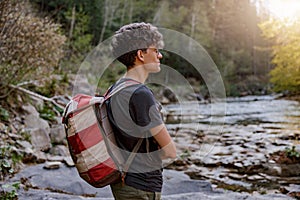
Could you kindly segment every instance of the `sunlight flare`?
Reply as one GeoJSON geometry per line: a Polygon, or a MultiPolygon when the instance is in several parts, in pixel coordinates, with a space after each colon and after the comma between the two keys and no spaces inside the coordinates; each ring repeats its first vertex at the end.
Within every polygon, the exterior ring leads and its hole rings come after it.
{"type": "Polygon", "coordinates": [[[273,16],[282,20],[284,20],[295,21],[300,15],[300,1],[298,0],[268,0],[265,5],[266,7],[273,16]]]}

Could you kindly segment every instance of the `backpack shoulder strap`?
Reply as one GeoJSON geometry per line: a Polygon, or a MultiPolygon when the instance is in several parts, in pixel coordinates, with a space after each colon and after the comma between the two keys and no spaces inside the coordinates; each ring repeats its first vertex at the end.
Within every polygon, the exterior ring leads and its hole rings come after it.
{"type": "Polygon", "coordinates": [[[115,87],[114,86],[114,85],[111,86],[104,95],[106,101],[107,98],[108,99],[123,89],[130,86],[134,85],[141,84],[140,82],[133,80],[127,80],[123,82],[122,82],[115,87]]]}
{"type": "MultiPolygon", "coordinates": [[[[133,80],[127,80],[123,82],[119,84],[118,83],[116,87],[114,87],[114,85],[111,86],[104,95],[105,100],[109,99],[111,97],[123,89],[130,86],[134,85],[141,84],[140,82],[133,80]]],[[[124,184],[124,179],[129,168],[133,160],[136,155],[137,152],[141,145],[142,144],[143,138],[140,138],[132,151],[129,156],[127,160],[123,166],[122,173],[122,181],[124,184]]]]}
{"type": "Polygon", "coordinates": [[[123,167],[122,174],[123,172],[121,179],[122,177],[122,181],[124,184],[124,180],[127,172],[134,158],[135,157],[137,152],[141,145],[143,140],[143,138],[140,138],[132,151],[129,156],[123,167]]]}
{"type": "Polygon", "coordinates": [[[144,138],[140,138],[132,151],[129,156],[125,164],[123,170],[124,168],[125,173],[127,171],[135,156],[138,150],[142,143],[143,139],[144,138]]]}

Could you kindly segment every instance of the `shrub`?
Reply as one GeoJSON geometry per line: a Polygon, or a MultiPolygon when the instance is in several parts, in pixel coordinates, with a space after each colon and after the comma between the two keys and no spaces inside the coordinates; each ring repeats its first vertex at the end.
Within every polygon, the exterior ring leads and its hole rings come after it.
{"type": "Polygon", "coordinates": [[[0,72],[1,76],[0,91],[0,96],[8,93],[8,85],[27,81],[33,78],[37,79],[42,76],[45,76],[52,72],[58,64],[59,60],[63,57],[63,45],[66,39],[63,35],[60,34],[60,26],[52,22],[46,18],[41,18],[34,15],[34,11],[26,1],[18,0],[2,0],[0,3],[0,25],[1,29],[0,34],[0,72]]]}

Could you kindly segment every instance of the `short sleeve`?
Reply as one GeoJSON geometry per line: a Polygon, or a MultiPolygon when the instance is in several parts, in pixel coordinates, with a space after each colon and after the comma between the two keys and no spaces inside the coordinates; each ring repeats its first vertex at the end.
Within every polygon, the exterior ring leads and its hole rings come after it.
{"type": "Polygon", "coordinates": [[[159,125],[163,123],[160,112],[159,112],[157,104],[152,92],[146,86],[142,86],[135,90],[135,91],[131,97],[129,103],[129,112],[132,119],[137,125],[149,129],[159,125]]]}

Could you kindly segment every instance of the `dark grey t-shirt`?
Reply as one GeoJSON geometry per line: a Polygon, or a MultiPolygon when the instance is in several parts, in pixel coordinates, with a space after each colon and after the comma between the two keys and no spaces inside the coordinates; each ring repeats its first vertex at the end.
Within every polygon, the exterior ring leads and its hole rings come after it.
{"type": "MultiPolygon", "coordinates": [[[[140,138],[144,138],[141,146],[139,149],[137,154],[130,167],[125,179],[125,183],[128,185],[142,190],[156,192],[161,192],[162,184],[162,162],[159,155],[160,149],[156,141],[152,136],[149,130],[163,123],[158,107],[158,105],[150,89],[143,84],[137,84],[125,88],[107,101],[108,109],[108,115],[113,127],[117,143],[122,151],[122,155],[126,160],[140,138]]],[[[121,79],[114,87],[118,84],[129,79],[121,79]]]]}

